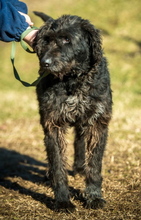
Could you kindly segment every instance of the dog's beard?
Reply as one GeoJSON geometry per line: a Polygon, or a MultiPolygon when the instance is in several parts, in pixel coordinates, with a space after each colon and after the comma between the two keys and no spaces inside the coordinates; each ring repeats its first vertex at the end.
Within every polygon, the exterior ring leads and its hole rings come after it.
{"type": "Polygon", "coordinates": [[[55,59],[57,60],[54,60],[50,66],[40,65],[40,71],[38,72],[42,73],[46,71],[48,74],[52,74],[53,75],[57,78],[60,78],[62,80],[64,76],[77,74],[77,70],[81,68],[78,68],[79,65],[81,65],[77,63],[76,60],[72,59],[74,60],[67,62],[67,61],[62,59],[62,61],[55,59]]]}

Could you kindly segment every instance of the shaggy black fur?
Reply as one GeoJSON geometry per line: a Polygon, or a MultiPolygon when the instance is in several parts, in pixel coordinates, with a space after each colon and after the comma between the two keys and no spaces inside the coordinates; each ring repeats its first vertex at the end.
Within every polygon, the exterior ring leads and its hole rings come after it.
{"type": "Polygon", "coordinates": [[[53,19],[43,13],[35,12],[35,14],[41,17],[46,22],[44,26],[40,28],[34,43],[35,49],[39,58],[40,66],[39,74],[48,73],[46,77],[41,80],[37,87],[37,93],[39,104],[39,109],[43,128],[45,136],[44,140],[47,152],[49,164],[49,177],[52,183],[55,195],[57,209],[63,209],[72,211],[74,207],[70,200],[70,195],[68,187],[67,172],[65,167],[66,159],[64,155],[66,147],[64,136],[67,130],[68,126],[74,126],[75,132],[75,138],[74,147],[75,151],[74,166],[74,173],[80,173],[85,176],[86,186],[84,193],[84,199],[86,207],[91,208],[98,208],[103,206],[105,202],[102,197],[101,190],[102,178],[101,173],[103,152],[107,141],[108,125],[111,118],[112,106],[112,98],[110,86],[110,79],[106,59],[103,55],[101,44],[100,32],[88,21],[77,16],[65,15],[56,20],[53,19]]]}

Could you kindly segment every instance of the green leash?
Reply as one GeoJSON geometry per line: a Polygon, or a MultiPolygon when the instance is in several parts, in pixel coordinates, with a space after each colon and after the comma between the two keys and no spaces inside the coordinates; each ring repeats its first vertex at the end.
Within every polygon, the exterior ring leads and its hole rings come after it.
{"type": "MultiPolygon", "coordinates": [[[[14,62],[15,62],[15,58],[16,46],[16,42],[13,41],[12,43],[11,56],[12,57],[10,57],[13,68],[13,72],[16,79],[22,83],[25,87],[37,86],[37,85],[41,80],[43,78],[49,74],[46,72],[43,73],[43,75],[38,77],[37,80],[36,80],[30,84],[30,83],[23,81],[20,77],[17,70],[16,69],[14,62]]],[[[23,38],[33,30],[38,29],[35,27],[30,27],[32,28],[28,29],[22,33],[21,38],[21,42],[20,40],[21,45],[25,51],[27,51],[29,53],[35,53],[35,51],[31,51],[28,47],[26,43],[25,43],[23,39],[25,39],[23,38]]]]}

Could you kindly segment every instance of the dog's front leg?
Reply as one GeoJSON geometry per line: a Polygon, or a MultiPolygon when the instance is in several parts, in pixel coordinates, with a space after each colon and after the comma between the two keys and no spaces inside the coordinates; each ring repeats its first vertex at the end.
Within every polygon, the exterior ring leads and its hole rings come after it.
{"type": "Polygon", "coordinates": [[[84,175],[85,171],[85,142],[82,130],[81,131],[81,126],[78,126],[78,124],[75,128],[75,134],[74,149],[74,175],[78,173],[82,175],[84,175]]]}
{"type": "Polygon", "coordinates": [[[98,125],[88,127],[86,135],[87,150],[86,155],[85,171],[86,177],[86,187],[84,195],[85,195],[85,206],[88,208],[93,208],[95,209],[104,207],[105,201],[102,197],[101,189],[102,181],[101,171],[102,165],[102,160],[104,149],[106,144],[107,136],[107,128],[106,128],[99,123],[98,125]]]}
{"type": "Polygon", "coordinates": [[[64,138],[63,131],[58,127],[53,127],[46,131],[45,134],[45,139],[44,139],[48,157],[49,165],[49,178],[51,179],[52,187],[53,187],[55,196],[56,204],[55,208],[58,210],[73,211],[74,207],[74,206],[70,201],[69,191],[68,186],[67,174],[65,166],[65,161],[64,153],[66,148],[66,144],[64,138]]]}

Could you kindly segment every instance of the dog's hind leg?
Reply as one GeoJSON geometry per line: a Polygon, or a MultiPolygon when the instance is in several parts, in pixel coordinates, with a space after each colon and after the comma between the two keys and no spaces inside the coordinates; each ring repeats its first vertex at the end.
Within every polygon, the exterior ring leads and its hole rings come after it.
{"type": "Polygon", "coordinates": [[[101,189],[102,181],[101,171],[102,165],[102,159],[107,138],[107,128],[101,124],[100,123],[93,126],[88,127],[85,138],[86,138],[87,145],[86,162],[85,167],[86,165],[85,175],[86,173],[86,188],[84,193],[85,203],[84,205],[88,208],[92,208],[95,209],[104,207],[105,201],[102,197],[101,189]]]}
{"type": "Polygon", "coordinates": [[[54,191],[56,203],[55,209],[59,211],[59,210],[68,211],[72,212],[74,210],[75,206],[70,202],[70,198],[68,186],[67,173],[65,166],[65,163],[64,152],[66,148],[66,144],[64,138],[63,130],[62,129],[58,127],[52,126],[49,130],[45,132],[45,138],[44,140],[47,152],[49,164],[49,177],[51,180],[52,186],[54,191]]]}

